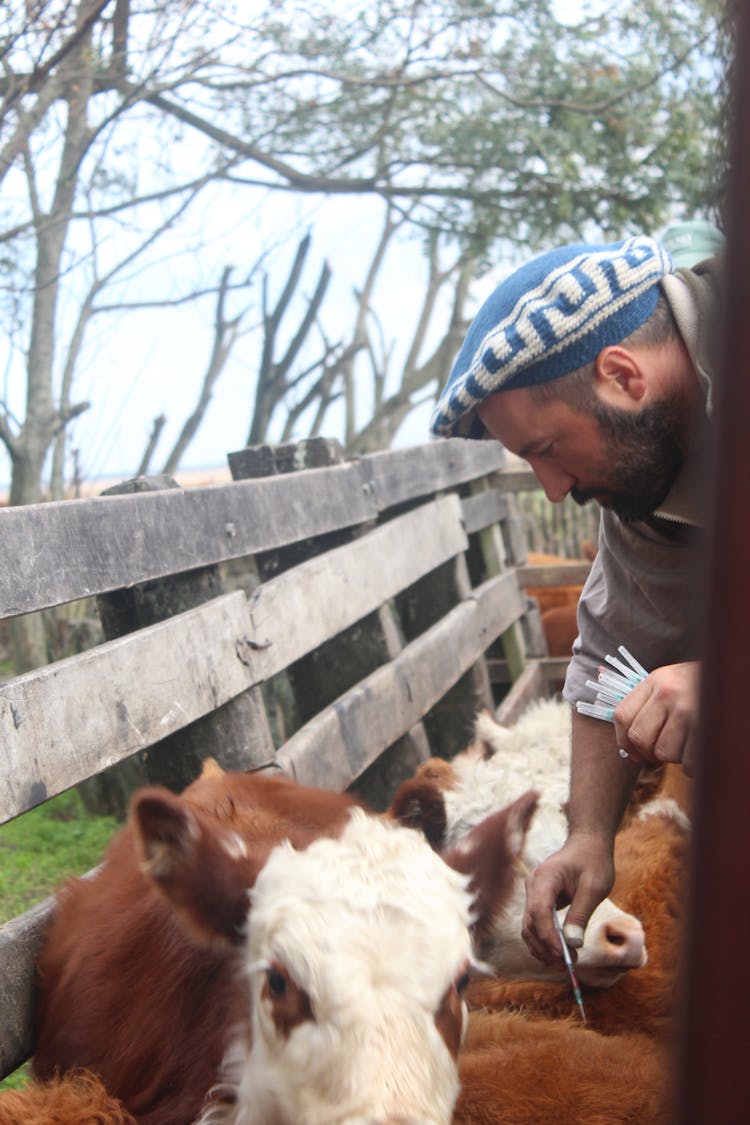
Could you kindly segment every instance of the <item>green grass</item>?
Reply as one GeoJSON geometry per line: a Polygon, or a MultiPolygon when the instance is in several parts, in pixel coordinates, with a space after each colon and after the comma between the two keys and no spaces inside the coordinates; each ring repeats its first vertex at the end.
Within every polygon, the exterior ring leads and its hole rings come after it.
{"type": "Polygon", "coordinates": [[[98,863],[113,833],[119,826],[114,818],[93,816],[87,812],[77,791],[70,790],[0,827],[0,923],[22,913],[46,897],[67,875],[83,873],[98,863]]]}
{"type": "MultiPolygon", "coordinates": [[[[77,791],[71,790],[0,827],[0,924],[22,913],[49,895],[68,875],[85,873],[99,862],[112,835],[120,826],[114,818],[93,816],[87,812],[77,791]]],[[[0,1092],[6,1088],[18,1088],[29,1080],[28,1063],[0,1082],[0,1092]]]]}
{"type": "Polygon", "coordinates": [[[6,1077],[4,1080],[0,1081],[0,1095],[4,1089],[19,1089],[25,1086],[31,1079],[30,1063],[26,1063],[20,1068],[6,1077]]]}

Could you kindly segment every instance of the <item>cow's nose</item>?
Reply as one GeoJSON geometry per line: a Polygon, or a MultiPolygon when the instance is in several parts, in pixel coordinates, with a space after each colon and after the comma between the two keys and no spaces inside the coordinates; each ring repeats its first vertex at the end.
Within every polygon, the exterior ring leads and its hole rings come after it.
{"type": "Polygon", "coordinates": [[[644,932],[641,924],[635,919],[625,916],[621,919],[613,920],[606,923],[604,929],[604,936],[609,953],[625,968],[635,968],[642,967],[646,962],[647,957],[644,932]]]}

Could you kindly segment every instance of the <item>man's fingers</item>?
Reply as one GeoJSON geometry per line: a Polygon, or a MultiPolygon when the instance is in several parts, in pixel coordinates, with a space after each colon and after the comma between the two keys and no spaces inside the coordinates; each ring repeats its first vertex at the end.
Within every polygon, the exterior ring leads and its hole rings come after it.
{"type": "Polygon", "coordinates": [[[546,964],[560,966],[564,964],[560,939],[554,924],[553,912],[559,897],[565,893],[558,872],[551,873],[542,863],[526,880],[526,905],[522,926],[522,936],[533,955],[546,964]]]}
{"type": "Polygon", "coordinates": [[[682,762],[687,756],[686,771],[693,768],[695,731],[697,711],[698,665],[689,663],[657,669],[627,695],[616,707],[613,718],[618,745],[636,762],[682,762]]]}
{"type": "Polygon", "coordinates": [[[563,927],[563,932],[566,943],[571,949],[576,949],[581,948],[584,942],[585,927],[568,920],[570,916],[570,911],[563,927]]]}
{"type": "Polygon", "coordinates": [[[639,696],[637,709],[633,709],[633,702],[627,697],[615,710],[614,719],[618,745],[623,747],[635,760],[650,760],[654,748],[668,718],[667,709],[651,695],[643,693],[639,696]],[[625,703],[630,703],[629,707],[625,707],[625,703]]]}

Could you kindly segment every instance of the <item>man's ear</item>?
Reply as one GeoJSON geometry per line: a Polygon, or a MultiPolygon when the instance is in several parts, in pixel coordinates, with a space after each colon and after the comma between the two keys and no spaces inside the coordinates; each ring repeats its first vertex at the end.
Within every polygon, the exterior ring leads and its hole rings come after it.
{"type": "Polygon", "coordinates": [[[648,391],[647,371],[641,355],[621,345],[611,345],[600,350],[595,362],[594,383],[597,395],[604,404],[622,409],[632,409],[640,404],[648,391]]]}

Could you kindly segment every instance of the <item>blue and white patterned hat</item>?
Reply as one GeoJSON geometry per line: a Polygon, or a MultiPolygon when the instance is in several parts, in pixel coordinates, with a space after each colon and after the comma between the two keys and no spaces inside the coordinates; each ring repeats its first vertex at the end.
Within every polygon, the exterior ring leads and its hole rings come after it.
{"type": "Polygon", "coordinates": [[[638,236],[608,245],[575,244],[544,253],[514,272],[495,289],[473,320],[431,420],[431,432],[437,436],[483,437],[485,430],[475,408],[485,397],[497,391],[535,385],[563,376],[594,360],[602,348],[621,342],[647,320],[657,304],[660,279],[675,270],[668,252],[653,238],[638,236]]]}

